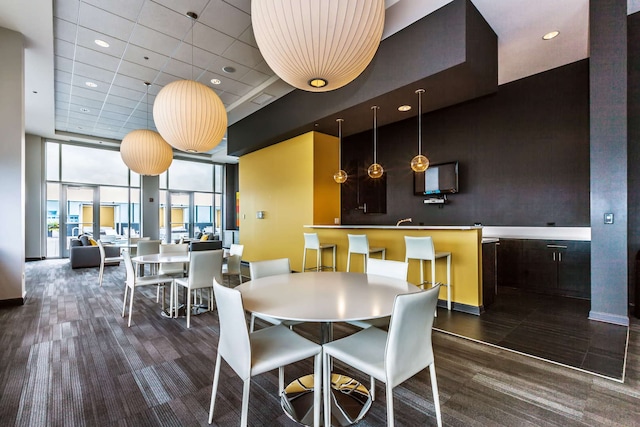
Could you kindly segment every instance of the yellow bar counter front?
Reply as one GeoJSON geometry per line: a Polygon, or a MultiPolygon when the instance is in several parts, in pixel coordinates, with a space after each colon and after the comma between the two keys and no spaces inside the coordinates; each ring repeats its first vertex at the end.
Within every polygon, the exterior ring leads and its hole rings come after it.
{"type": "MultiPolygon", "coordinates": [[[[304,232],[317,233],[321,244],[333,243],[337,245],[336,262],[338,271],[347,271],[348,234],[367,234],[370,247],[382,247],[386,249],[386,259],[400,261],[405,260],[405,243],[404,236],[421,237],[432,236],[436,252],[451,252],[451,279],[452,309],[478,315],[482,312],[482,226],[386,226],[364,225],[304,225],[304,232]]],[[[420,281],[420,269],[418,260],[409,260],[408,282],[418,285],[420,281]]],[[[446,283],[447,263],[446,257],[436,260],[436,282],[446,283]]],[[[363,272],[362,255],[352,255],[350,272],[363,272]]],[[[447,299],[447,288],[442,286],[439,298],[439,306],[446,307],[447,299]]],[[[331,250],[323,252],[322,265],[331,265],[331,250]]],[[[425,281],[431,281],[431,269],[425,262],[424,271],[425,281]]],[[[372,257],[380,258],[380,254],[372,254],[372,257]]]]}

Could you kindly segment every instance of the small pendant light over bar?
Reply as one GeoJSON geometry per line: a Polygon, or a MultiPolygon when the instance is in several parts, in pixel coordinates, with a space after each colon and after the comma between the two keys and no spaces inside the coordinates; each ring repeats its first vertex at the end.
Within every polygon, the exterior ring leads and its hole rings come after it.
{"type": "Polygon", "coordinates": [[[338,133],[339,141],[338,151],[339,157],[339,165],[338,163],[339,168],[337,172],[333,175],[333,179],[334,179],[336,183],[341,184],[347,180],[348,176],[346,172],[341,168],[341,156],[342,134],[342,123],[345,119],[340,118],[336,119],[339,126],[339,135],[338,133]]]}
{"type": "Polygon", "coordinates": [[[422,118],[422,103],[421,99],[422,95],[425,91],[424,89],[419,89],[414,92],[418,94],[419,101],[418,108],[418,153],[411,161],[411,169],[416,172],[424,172],[429,166],[429,162],[428,158],[422,155],[422,128],[421,124],[422,118]]]}
{"type": "Polygon", "coordinates": [[[377,106],[370,107],[373,111],[373,143],[374,147],[373,158],[373,164],[370,165],[367,172],[369,176],[373,179],[377,179],[382,177],[384,170],[382,166],[377,163],[377,110],[380,108],[377,106]]]}

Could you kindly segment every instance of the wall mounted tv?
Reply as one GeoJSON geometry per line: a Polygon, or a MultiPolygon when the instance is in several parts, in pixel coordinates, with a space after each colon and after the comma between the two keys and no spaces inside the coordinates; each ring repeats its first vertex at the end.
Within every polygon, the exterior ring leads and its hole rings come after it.
{"type": "Polygon", "coordinates": [[[430,165],[428,169],[424,172],[414,172],[414,191],[416,195],[437,195],[457,193],[459,191],[458,184],[458,161],[450,162],[430,165]]]}

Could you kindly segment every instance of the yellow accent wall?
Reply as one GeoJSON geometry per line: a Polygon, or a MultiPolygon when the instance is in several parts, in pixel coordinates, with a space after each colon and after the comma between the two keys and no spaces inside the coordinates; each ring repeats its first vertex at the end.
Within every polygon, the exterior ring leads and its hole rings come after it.
{"type": "Polygon", "coordinates": [[[243,156],[239,160],[240,224],[240,241],[244,246],[243,260],[253,261],[286,257],[290,259],[292,269],[300,272],[302,261],[304,224],[334,224],[334,218],[340,218],[340,187],[332,179],[338,165],[338,138],[316,132],[310,132],[243,156]],[[264,219],[255,218],[258,211],[264,211],[264,219]]]}
{"type": "Polygon", "coordinates": [[[115,228],[115,224],[114,207],[112,206],[100,206],[100,227],[106,227],[115,228]]]}

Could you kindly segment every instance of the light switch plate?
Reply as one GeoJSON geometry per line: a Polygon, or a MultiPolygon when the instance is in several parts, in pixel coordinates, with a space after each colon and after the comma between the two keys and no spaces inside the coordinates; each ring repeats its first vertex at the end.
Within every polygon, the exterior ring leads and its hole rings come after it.
{"type": "Polygon", "coordinates": [[[613,224],[614,222],[614,214],[612,213],[605,213],[604,216],[604,224],[613,224]]]}

